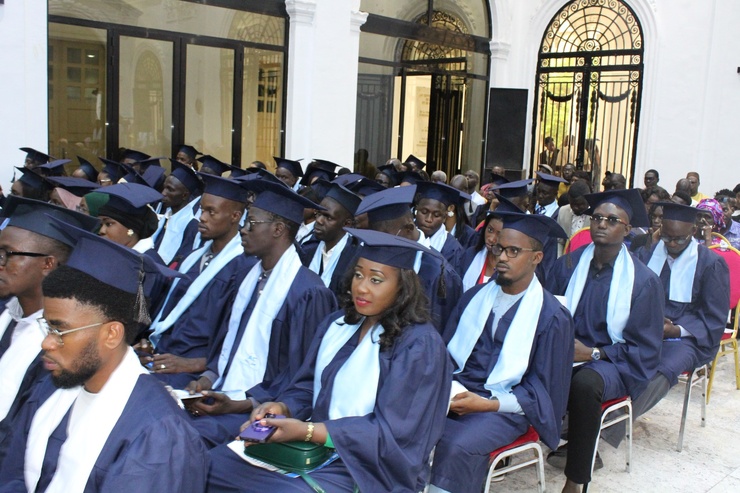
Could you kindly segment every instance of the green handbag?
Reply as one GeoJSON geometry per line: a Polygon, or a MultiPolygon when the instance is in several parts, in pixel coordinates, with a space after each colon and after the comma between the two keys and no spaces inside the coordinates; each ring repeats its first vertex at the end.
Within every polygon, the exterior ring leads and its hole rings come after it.
{"type": "Polygon", "coordinates": [[[325,493],[324,489],[306,473],[321,465],[333,455],[334,449],[304,441],[259,444],[245,447],[244,454],[283,470],[298,474],[316,493],[325,493]]]}

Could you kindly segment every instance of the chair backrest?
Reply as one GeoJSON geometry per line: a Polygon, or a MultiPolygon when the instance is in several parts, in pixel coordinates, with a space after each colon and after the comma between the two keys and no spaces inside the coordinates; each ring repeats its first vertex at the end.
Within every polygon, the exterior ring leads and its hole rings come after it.
{"type": "Polygon", "coordinates": [[[567,241],[564,249],[564,253],[570,253],[574,251],[582,246],[592,243],[592,239],[590,233],[590,227],[584,227],[575,232],[567,241]]]}
{"type": "Polygon", "coordinates": [[[730,277],[730,305],[731,309],[735,308],[740,300],[740,251],[728,245],[721,244],[711,245],[709,249],[723,258],[728,266],[730,277]]]}

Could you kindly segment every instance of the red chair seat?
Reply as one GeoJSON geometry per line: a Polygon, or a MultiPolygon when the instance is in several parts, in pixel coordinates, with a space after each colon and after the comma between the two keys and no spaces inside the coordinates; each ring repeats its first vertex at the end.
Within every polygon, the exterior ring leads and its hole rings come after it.
{"type": "Polygon", "coordinates": [[[628,396],[618,398],[614,399],[604,402],[601,407],[602,413],[609,407],[615,404],[626,401],[628,397],[628,396]]]}
{"type": "Polygon", "coordinates": [[[728,333],[724,333],[721,338],[721,340],[728,340],[732,338],[732,333],[730,332],[728,333]]]}
{"type": "Polygon", "coordinates": [[[539,436],[534,427],[530,426],[526,433],[521,436],[511,443],[498,449],[497,449],[490,453],[490,459],[494,458],[500,454],[506,451],[530,442],[539,442],[539,436]]]}

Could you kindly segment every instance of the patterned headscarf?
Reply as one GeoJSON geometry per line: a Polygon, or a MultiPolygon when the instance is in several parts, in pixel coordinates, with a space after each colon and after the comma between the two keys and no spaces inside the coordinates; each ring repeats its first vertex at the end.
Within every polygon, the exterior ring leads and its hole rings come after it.
{"type": "Polygon", "coordinates": [[[717,232],[725,228],[725,224],[724,215],[721,204],[717,200],[709,198],[710,199],[702,199],[697,206],[697,210],[702,210],[710,212],[713,218],[715,224],[713,231],[717,232]]]}

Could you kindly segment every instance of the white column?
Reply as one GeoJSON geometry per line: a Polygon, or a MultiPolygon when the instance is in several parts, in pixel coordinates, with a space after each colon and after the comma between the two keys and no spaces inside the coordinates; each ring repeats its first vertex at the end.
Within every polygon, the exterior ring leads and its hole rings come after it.
{"type": "Polygon", "coordinates": [[[3,129],[0,133],[0,156],[3,156],[3,164],[0,168],[0,183],[6,196],[10,191],[10,180],[14,171],[13,166],[22,166],[26,155],[17,148],[28,146],[43,151],[48,151],[47,9],[47,1],[7,1],[4,5],[0,5],[0,119],[3,123],[3,129]]]}
{"type": "Polygon", "coordinates": [[[320,0],[286,0],[286,8],[290,17],[290,26],[286,136],[286,158],[326,159],[348,167],[352,167],[354,151],[354,139],[360,27],[368,15],[359,11],[360,0],[320,0]]]}

